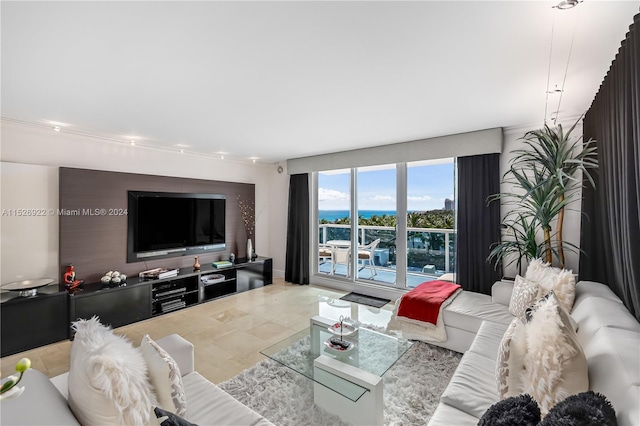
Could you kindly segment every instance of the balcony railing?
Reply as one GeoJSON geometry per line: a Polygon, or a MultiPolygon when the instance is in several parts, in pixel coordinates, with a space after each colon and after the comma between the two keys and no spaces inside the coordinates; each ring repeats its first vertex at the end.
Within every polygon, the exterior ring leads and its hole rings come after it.
{"type": "MultiPolygon", "coordinates": [[[[436,277],[446,273],[455,271],[455,239],[456,231],[451,229],[419,228],[407,227],[407,273],[436,277]]],[[[375,260],[376,267],[387,269],[395,274],[397,249],[396,242],[396,227],[360,225],[358,229],[358,239],[361,245],[367,244],[378,238],[381,240],[375,253],[375,260]]],[[[350,240],[351,234],[351,226],[336,224],[319,224],[319,242],[323,244],[331,240],[350,240]]]]}

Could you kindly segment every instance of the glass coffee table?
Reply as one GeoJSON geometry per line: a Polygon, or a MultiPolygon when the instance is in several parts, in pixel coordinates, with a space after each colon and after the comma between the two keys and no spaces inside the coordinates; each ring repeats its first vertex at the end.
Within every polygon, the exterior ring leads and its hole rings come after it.
{"type": "Polygon", "coordinates": [[[382,377],[406,352],[413,345],[410,341],[363,328],[350,335],[343,335],[343,339],[351,343],[349,350],[337,351],[325,343],[335,335],[328,330],[338,321],[315,315],[310,321],[310,327],[262,351],[262,354],[314,381],[314,402],[322,408],[339,416],[344,420],[355,425],[383,425],[383,386],[382,377]]]}

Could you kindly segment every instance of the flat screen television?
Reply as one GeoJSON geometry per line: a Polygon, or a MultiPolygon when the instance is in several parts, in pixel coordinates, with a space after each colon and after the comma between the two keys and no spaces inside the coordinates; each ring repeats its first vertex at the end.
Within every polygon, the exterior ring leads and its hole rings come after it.
{"type": "Polygon", "coordinates": [[[174,193],[160,192],[128,191],[128,222],[127,263],[225,250],[225,215],[226,199],[224,195],[217,194],[174,193]]]}

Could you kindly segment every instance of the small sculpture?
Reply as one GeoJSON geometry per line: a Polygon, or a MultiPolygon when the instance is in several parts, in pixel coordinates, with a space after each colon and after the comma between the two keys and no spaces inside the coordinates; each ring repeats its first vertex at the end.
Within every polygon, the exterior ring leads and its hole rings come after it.
{"type": "Polygon", "coordinates": [[[195,256],[195,261],[193,267],[194,271],[196,271],[200,270],[201,266],[199,262],[199,260],[198,256],[195,256]]]}
{"type": "Polygon", "coordinates": [[[229,261],[232,263],[235,263],[235,255],[234,253],[230,253],[229,257],[229,261]]]}
{"type": "Polygon", "coordinates": [[[68,264],[67,268],[63,278],[64,278],[65,286],[68,291],[72,291],[81,288],[85,281],[83,280],[76,279],[76,274],[73,264],[68,264]]]}
{"type": "Polygon", "coordinates": [[[111,287],[122,286],[126,285],[126,275],[122,274],[118,271],[107,271],[101,279],[102,286],[104,287],[106,286],[111,287]]]}

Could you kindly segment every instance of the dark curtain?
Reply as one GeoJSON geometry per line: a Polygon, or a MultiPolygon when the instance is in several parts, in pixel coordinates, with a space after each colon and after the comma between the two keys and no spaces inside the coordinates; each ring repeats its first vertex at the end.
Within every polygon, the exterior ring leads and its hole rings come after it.
{"type": "Polygon", "coordinates": [[[501,278],[500,268],[496,269],[487,260],[492,244],[499,242],[501,237],[500,220],[500,206],[498,202],[487,203],[487,197],[500,192],[500,154],[487,154],[474,156],[461,157],[457,158],[458,180],[458,230],[456,243],[457,247],[457,283],[461,285],[463,289],[481,293],[490,294],[492,284],[501,278]]]}
{"type": "Polygon", "coordinates": [[[584,120],[583,133],[585,139],[591,138],[597,140],[599,166],[595,190],[588,185],[584,188],[582,209],[586,216],[582,221],[581,236],[581,247],[584,252],[580,259],[580,279],[605,283],[620,297],[633,315],[640,321],[640,94],[640,14],[637,14],[619,50],[584,120]]]}
{"type": "Polygon", "coordinates": [[[299,284],[309,284],[309,278],[310,274],[309,269],[309,243],[309,197],[308,174],[298,174],[290,176],[286,252],[285,279],[288,282],[299,284]]]}

